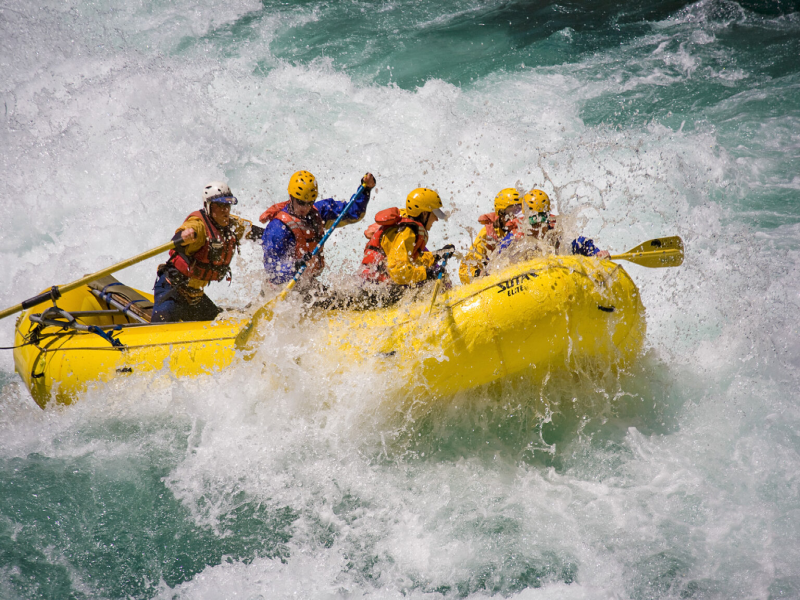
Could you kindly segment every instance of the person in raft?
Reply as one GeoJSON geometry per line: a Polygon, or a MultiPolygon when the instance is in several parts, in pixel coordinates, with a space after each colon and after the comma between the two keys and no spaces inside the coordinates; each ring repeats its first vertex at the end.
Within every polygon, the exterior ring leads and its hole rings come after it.
{"type": "MultiPolygon", "coordinates": [[[[347,202],[335,200],[331,198],[317,201],[318,187],[316,178],[309,171],[298,171],[291,176],[288,187],[289,200],[271,206],[260,217],[260,222],[266,224],[262,237],[264,264],[268,281],[276,285],[286,284],[293,278],[303,259],[308,262],[303,278],[304,282],[313,282],[320,274],[326,265],[322,249],[310,263],[308,259],[324,235],[326,230],[346,208],[347,202]]],[[[368,172],[361,180],[362,189],[340,223],[339,227],[360,221],[365,214],[372,190],[376,184],[374,176],[368,172]]]]}
{"type": "Polygon", "coordinates": [[[484,214],[478,218],[478,222],[483,225],[461,264],[459,271],[459,276],[462,284],[467,284],[484,272],[490,256],[504,237],[516,228],[522,213],[522,200],[518,191],[513,188],[505,188],[498,193],[494,200],[494,212],[484,214]]]}
{"type": "Polygon", "coordinates": [[[438,278],[444,270],[444,263],[454,251],[454,246],[449,245],[435,252],[427,251],[428,232],[438,220],[445,220],[446,216],[442,210],[442,202],[437,192],[426,188],[417,188],[408,194],[404,209],[390,208],[377,213],[373,224],[364,233],[370,239],[365,247],[361,276],[366,283],[389,285],[389,302],[396,301],[406,288],[438,278]]]}
{"type": "MultiPolygon", "coordinates": [[[[549,196],[542,190],[534,188],[524,195],[523,202],[528,214],[520,214],[510,226],[509,230],[499,244],[498,254],[509,247],[513,241],[525,237],[530,237],[542,242],[556,252],[560,249],[562,233],[558,225],[558,217],[551,212],[551,202],[549,196]]],[[[572,241],[570,250],[573,255],[592,256],[602,259],[610,257],[609,251],[597,249],[592,239],[580,236],[572,241]]]]}
{"type": "Polygon", "coordinates": [[[210,282],[230,279],[230,263],[246,230],[245,222],[230,214],[231,206],[238,203],[227,184],[214,181],[205,186],[202,194],[204,206],[201,210],[191,213],[177,230],[175,236],[176,248],[170,251],[170,257],[166,264],[159,265],[154,290],[154,304],[151,321],[155,323],[213,320],[221,311],[203,291],[210,282]]]}

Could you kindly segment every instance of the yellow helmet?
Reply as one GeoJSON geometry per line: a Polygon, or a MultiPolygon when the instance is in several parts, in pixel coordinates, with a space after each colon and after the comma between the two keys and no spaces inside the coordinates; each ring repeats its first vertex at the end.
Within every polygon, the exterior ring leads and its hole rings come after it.
{"type": "Polygon", "coordinates": [[[521,204],[520,196],[516,189],[512,188],[505,188],[498,193],[494,200],[494,209],[496,213],[498,213],[507,209],[511,206],[521,204]]]}
{"type": "Polygon", "coordinates": [[[433,190],[425,188],[418,188],[409,193],[406,200],[406,214],[410,217],[416,217],[425,212],[432,212],[440,219],[444,220],[446,216],[444,212],[440,210],[442,206],[442,202],[437,192],[433,190]]]}
{"type": "Polygon", "coordinates": [[[303,203],[311,203],[315,202],[318,196],[318,190],[317,181],[312,173],[302,170],[295,173],[291,176],[288,188],[288,192],[291,197],[303,203]]]}
{"type": "Polygon", "coordinates": [[[544,191],[537,189],[533,189],[524,195],[523,200],[530,210],[535,213],[550,212],[551,206],[549,196],[544,191]]]}

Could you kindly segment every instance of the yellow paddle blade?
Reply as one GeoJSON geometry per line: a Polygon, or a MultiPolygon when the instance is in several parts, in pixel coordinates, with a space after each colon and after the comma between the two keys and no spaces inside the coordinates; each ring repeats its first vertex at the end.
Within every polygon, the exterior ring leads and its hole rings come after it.
{"type": "Polygon", "coordinates": [[[257,310],[248,322],[244,326],[237,335],[234,341],[235,347],[239,350],[243,350],[247,349],[254,333],[257,325],[263,318],[272,318],[272,308],[276,302],[276,298],[269,302],[257,310]]]}
{"type": "Polygon", "coordinates": [[[236,348],[240,350],[247,349],[258,324],[263,320],[268,320],[272,318],[275,305],[279,302],[283,301],[296,284],[296,280],[292,279],[285,287],[280,294],[266,303],[254,313],[250,320],[245,324],[243,328],[236,337],[234,343],[236,348]]]}
{"type": "Polygon", "coordinates": [[[683,240],[678,236],[652,239],[622,254],[610,256],[610,260],[625,260],[643,266],[651,268],[674,267],[680,266],[684,259],[683,240]]]}

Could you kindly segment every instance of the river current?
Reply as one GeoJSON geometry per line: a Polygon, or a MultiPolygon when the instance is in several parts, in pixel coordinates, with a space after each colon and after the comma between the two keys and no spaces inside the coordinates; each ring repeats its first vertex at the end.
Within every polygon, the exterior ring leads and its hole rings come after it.
{"type": "MultiPolygon", "coordinates": [[[[289,174],[306,168],[319,178],[322,196],[348,199],[367,170],[379,180],[366,220],[421,185],[438,189],[452,218],[434,227],[430,246],[468,247],[498,189],[541,187],[551,195],[556,210],[601,247],[620,252],[656,236],[681,235],[686,245],[686,263],[676,270],[625,266],[641,290],[648,321],[646,353],[630,371],[597,379],[576,374],[553,377],[542,385],[508,382],[441,400],[402,395],[402,382],[362,365],[340,365],[290,309],[266,331],[261,358],[199,380],[173,379],[168,372],[95,386],[73,406],[38,408],[15,373],[10,350],[0,352],[0,598],[34,598],[374,598],[661,599],[800,598],[800,4],[781,1],[523,1],[137,0],[11,0],[0,5],[0,183],[0,303],[4,307],[165,242],[188,213],[199,208],[202,185],[224,178],[239,198],[238,214],[253,219],[284,196],[289,174]]],[[[234,282],[211,286],[209,296],[224,306],[243,307],[261,290],[260,249],[250,244],[234,259],[234,282]]],[[[336,231],[326,255],[333,273],[354,273],[364,247],[362,224],[336,231]]],[[[156,258],[117,274],[131,286],[152,290],[156,258]]],[[[2,346],[13,343],[13,317],[0,322],[2,346]]]]}

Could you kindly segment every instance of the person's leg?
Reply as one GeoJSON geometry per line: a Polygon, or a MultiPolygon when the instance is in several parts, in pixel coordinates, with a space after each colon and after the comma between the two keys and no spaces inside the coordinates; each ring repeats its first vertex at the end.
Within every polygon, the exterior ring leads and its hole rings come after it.
{"type": "Polygon", "coordinates": [[[182,320],[186,321],[211,321],[223,311],[213,303],[207,295],[203,294],[203,295],[198,303],[194,305],[188,305],[185,316],[182,320]]]}
{"type": "Polygon", "coordinates": [[[395,285],[390,284],[383,306],[390,306],[395,304],[399,302],[402,298],[405,292],[405,288],[403,286],[395,285]]]}
{"type": "Polygon", "coordinates": [[[166,274],[162,274],[157,279],[154,286],[154,303],[151,320],[152,323],[160,323],[175,322],[180,320],[178,301],[178,295],[167,280],[166,274]]]}

